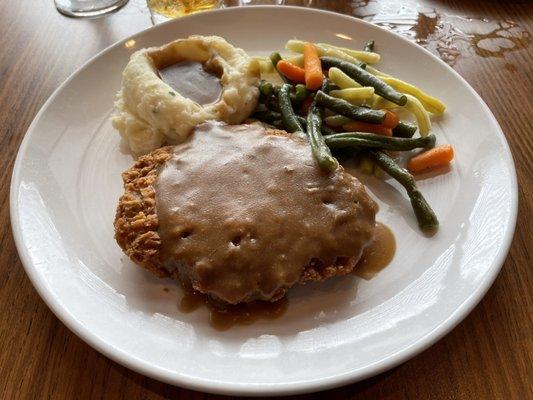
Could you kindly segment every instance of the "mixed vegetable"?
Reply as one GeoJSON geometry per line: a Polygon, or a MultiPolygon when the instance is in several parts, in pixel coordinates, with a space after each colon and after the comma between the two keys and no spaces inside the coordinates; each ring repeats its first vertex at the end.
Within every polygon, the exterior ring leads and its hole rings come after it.
{"type": "Polygon", "coordinates": [[[366,42],[362,51],[345,48],[323,43],[312,43],[295,40],[289,40],[284,48],[298,54],[284,59],[277,51],[267,59],[260,59],[264,74],[275,72],[281,80],[281,86],[266,80],[260,82],[261,100],[253,117],[280,129],[306,136],[319,166],[328,172],[338,168],[338,162],[334,155],[355,157],[363,171],[377,173],[383,170],[406,189],[420,228],[424,231],[432,231],[438,227],[437,217],[417,187],[412,173],[417,173],[446,165],[453,159],[453,149],[449,144],[435,147],[436,139],[432,133],[429,113],[436,115],[444,113],[445,106],[441,101],[425,93],[417,87],[377,70],[369,65],[380,61],[380,55],[374,51],[374,41],[366,42]],[[416,149],[425,150],[411,157],[407,163],[407,169],[400,166],[395,159],[395,152],[410,151],[416,149]],[[416,125],[399,119],[398,112],[403,109],[412,114],[416,120],[416,125]],[[420,137],[412,138],[418,130],[420,137]]]}

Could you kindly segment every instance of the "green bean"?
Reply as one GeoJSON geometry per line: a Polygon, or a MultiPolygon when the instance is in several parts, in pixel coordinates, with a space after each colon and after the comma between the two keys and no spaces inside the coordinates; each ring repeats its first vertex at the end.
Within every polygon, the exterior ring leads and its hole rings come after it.
{"type": "MultiPolygon", "coordinates": [[[[281,113],[271,112],[271,114],[263,113],[255,113],[252,117],[257,119],[271,124],[277,128],[281,129],[286,130],[286,128],[281,119],[281,113]]],[[[338,133],[333,130],[322,124],[321,129],[322,134],[326,136],[332,135],[338,133]]],[[[306,128],[307,124],[306,118],[300,116],[296,116],[298,121],[299,121],[303,128],[306,128]]]]}
{"type": "Polygon", "coordinates": [[[279,52],[273,52],[269,57],[275,69],[277,69],[277,64],[282,58],[279,52]]]}
{"type": "Polygon", "coordinates": [[[431,148],[435,146],[435,135],[431,135],[414,139],[408,138],[397,138],[369,133],[349,132],[344,133],[334,134],[325,138],[327,145],[333,148],[354,147],[365,147],[385,150],[402,151],[412,150],[416,148],[431,148]]]}
{"type": "Polygon", "coordinates": [[[332,129],[328,127],[324,124],[322,124],[321,131],[323,135],[328,136],[332,135],[338,133],[332,129]]]}
{"type": "Polygon", "coordinates": [[[379,124],[384,121],[386,113],[381,110],[374,110],[353,105],[347,101],[339,98],[335,98],[326,94],[320,90],[316,93],[315,97],[318,104],[331,110],[337,113],[345,116],[351,119],[370,123],[379,124]]]}
{"type": "MultiPolygon", "coordinates": [[[[286,130],[286,128],[281,118],[281,114],[277,112],[268,110],[268,111],[255,112],[251,117],[270,124],[276,127],[276,128],[286,130]]],[[[321,128],[322,135],[328,136],[338,133],[324,125],[322,125],[321,128]]],[[[297,120],[299,121],[303,128],[306,128],[307,124],[306,118],[297,115],[297,120]]]]}
{"type": "MultiPolygon", "coordinates": [[[[329,148],[326,144],[321,132],[322,120],[319,107],[318,108],[316,96],[309,109],[307,116],[307,133],[313,155],[320,167],[328,171],[334,171],[338,166],[338,161],[333,157],[329,148]]],[[[322,86],[326,91],[327,82],[323,82],[322,86]]]]}
{"type": "Polygon", "coordinates": [[[305,99],[307,97],[308,93],[306,86],[302,84],[296,84],[294,88],[294,96],[292,97],[292,101],[298,105],[302,103],[305,99]]]}
{"type": "MultiPolygon", "coordinates": [[[[265,119],[260,115],[253,114],[251,118],[254,118],[260,121],[268,124],[278,129],[282,130],[286,130],[286,128],[282,120],[280,119],[273,119],[269,116],[268,115],[265,119]]],[[[322,126],[321,128],[322,136],[326,136],[336,132],[332,131],[326,127],[322,126]]],[[[302,117],[298,116],[298,119],[301,123],[304,122],[306,123],[306,119],[302,117]]],[[[273,117],[276,114],[272,114],[273,117]]],[[[341,150],[342,149],[338,149],[337,151],[341,150]]],[[[353,154],[353,151],[352,153],[349,154],[353,154]]]]}
{"type": "Polygon", "coordinates": [[[332,84],[327,76],[324,76],[322,84],[320,89],[323,93],[328,94],[329,94],[330,90],[334,90],[331,88],[332,84]]]}
{"type": "MultiPolygon", "coordinates": [[[[329,128],[323,124],[322,123],[321,130],[322,134],[327,136],[328,135],[336,134],[337,132],[329,128]]],[[[307,119],[298,115],[297,114],[297,118],[303,128],[307,127],[307,119]]],[[[282,123],[282,125],[275,125],[276,127],[280,127],[280,129],[285,129],[285,127],[282,123]]]]}
{"type": "MultiPolygon", "coordinates": [[[[281,86],[279,86],[273,85],[273,94],[276,99],[279,94],[280,88],[281,90],[281,86]]],[[[289,82],[287,83],[291,85],[290,98],[291,98],[291,102],[295,103],[295,95],[293,92],[293,85],[289,82]]]]}
{"type": "Polygon", "coordinates": [[[415,133],[417,129],[417,126],[413,124],[407,123],[400,121],[396,127],[392,130],[393,136],[398,137],[407,138],[411,138],[415,133]]]}
{"type": "MultiPolygon", "coordinates": [[[[331,86],[336,87],[336,85],[332,85],[330,81],[327,77],[324,77],[323,83],[321,89],[322,93],[329,94],[329,90],[333,90],[331,86]]],[[[327,126],[322,121],[321,126],[321,131],[322,135],[331,135],[336,133],[338,133],[327,126]]]]}
{"type": "Polygon", "coordinates": [[[282,80],[283,82],[287,83],[288,81],[286,77],[278,71],[277,67],[277,63],[282,59],[281,55],[277,52],[273,52],[269,57],[274,67],[274,69],[278,74],[282,80]]]}
{"type": "Polygon", "coordinates": [[[269,96],[273,94],[274,90],[274,89],[273,85],[269,82],[262,80],[259,85],[259,87],[260,93],[266,96],[269,96]]]}
{"type": "Polygon", "coordinates": [[[439,224],[437,217],[417,187],[416,182],[411,174],[397,164],[394,160],[384,153],[380,151],[369,151],[369,154],[376,163],[380,167],[403,186],[406,190],[411,202],[412,207],[418,222],[419,227],[422,231],[429,232],[436,230],[439,224]]]}
{"type": "MultiPolygon", "coordinates": [[[[279,105],[276,101],[276,103],[271,103],[267,105],[262,103],[259,104],[252,116],[254,118],[272,125],[279,129],[288,130],[284,123],[283,124],[282,117],[280,111],[279,105]]],[[[322,124],[321,131],[323,135],[330,135],[338,133],[323,124],[322,124]]],[[[306,118],[296,115],[296,118],[303,128],[305,128],[307,124],[306,118]]]]}
{"type": "Polygon", "coordinates": [[[370,41],[365,42],[364,47],[364,51],[369,52],[373,52],[374,50],[374,40],[370,40],[370,41]]]}
{"type": "MultiPolygon", "coordinates": [[[[298,84],[294,86],[291,83],[291,91],[290,95],[291,99],[291,102],[296,106],[300,105],[307,96],[308,94],[307,88],[302,84],[298,84]]],[[[279,94],[280,86],[277,86],[273,85],[273,93],[276,97],[279,94]]]]}
{"type": "Polygon", "coordinates": [[[291,85],[286,83],[287,84],[283,84],[279,92],[278,97],[279,107],[281,112],[282,120],[288,132],[305,132],[295,113],[291,102],[290,95],[290,91],[291,85]]]}
{"type": "Polygon", "coordinates": [[[348,118],[341,115],[335,114],[329,116],[325,118],[325,121],[327,125],[335,128],[339,128],[343,126],[345,124],[349,122],[352,122],[352,120],[348,118]]]}
{"type": "Polygon", "coordinates": [[[341,88],[335,84],[330,82],[327,87],[327,91],[325,91],[323,92],[328,93],[333,90],[338,90],[341,88]]]}
{"type": "MultiPolygon", "coordinates": [[[[251,117],[263,122],[265,122],[274,126],[279,129],[286,129],[281,118],[281,114],[278,112],[270,110],[263,111],[256,111],[251,117]]],[[[324,125],[321,126],[321,131],[323,135],[331,135],[338,133],[324,125]]],[[[307,122],[305,117],[297,116],[298,121],[299,121],[303,128],[306,128],[307,122]]]]}
{"type": "Polygon", "coordinates": [[[374,87],[375,93],[392,102],[401,106],[405,105],[407,102],[407,97],[403,94],[396,91],[392,87],[375,76],[356,65],[336,58],[328,57],[321,57],[322,67],[327,68],[336,67],[340,69],[349,76],[362,85],[374,87]]]}
{"type": "MultiPolygon", "coordinates": [[[[321,129],[322,134],[327,136],[328,135],[336,134],[337,132],[322,124],[321,129]]],[[[301,123],[304,128],[308,127],[307,126],[307,122],[306,118],[299,116],[297,116],[298,121],[301,123]]]]}

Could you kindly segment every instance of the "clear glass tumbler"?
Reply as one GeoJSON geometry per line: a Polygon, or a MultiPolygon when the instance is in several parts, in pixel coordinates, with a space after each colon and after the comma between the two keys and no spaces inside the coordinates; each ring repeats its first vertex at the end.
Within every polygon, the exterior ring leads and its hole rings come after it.
{"type": "Polygon", "coordinates": [[[85,18],[92,18],[102,16],[108,14],[117,10],[126,4],[129,0],[55,0],[55,5],[58,11],[63,14],[70,17],[85,18]]]}
{"type": "Polygon", "coordinates": [[[205,11],[222,7],[225,3],[221,0],[147,0],[147,3],[152,13],[155,13],[163,16],[167,18],[176,18],[198,12],[205,11]]]}

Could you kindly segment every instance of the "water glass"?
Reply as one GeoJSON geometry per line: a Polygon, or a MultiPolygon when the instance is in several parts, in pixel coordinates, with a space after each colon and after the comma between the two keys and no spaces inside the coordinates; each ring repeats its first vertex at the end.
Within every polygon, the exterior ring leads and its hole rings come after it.
{"type": "Polygon", "coordinates": [[[58,11],[66,16],[80,18],[92,18],[102,16],[108,14],[117,10],[126,4],[129,0],[55,0],[55,5],[58,11]]]}

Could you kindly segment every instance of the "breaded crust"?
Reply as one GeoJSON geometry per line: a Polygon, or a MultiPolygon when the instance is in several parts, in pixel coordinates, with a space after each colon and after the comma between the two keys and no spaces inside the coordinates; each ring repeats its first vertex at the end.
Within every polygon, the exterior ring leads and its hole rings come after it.
{"type": "MultiPolygon", "coordinates": [[[[159,167],[171,157],[172,146],[159,149],[139,158],[133,166],[122,174],[124,185],[124,193],[120,198],[117,209],[114,224],[116,241],[128,257],[137,264],[152,272],[159,277],[171,277],[178,280],[177,274],[172,274],[166,269],[161,266],[160,253],[161,240],[158,231],[158,219],[156,207],[154,184],[158,175],[159,167]]],[[[319,259],[312,259],[310,263],[304,267],[299,282],[304,283],[314,281],[320,281],[331,277],[345,275],[353,270],[358,260],[356,257],[338,257],[334,265],[324,265],[319,259]]],[[[283,297],[288,288],[284,288],[275,294],[271,300],[271,302],[283,297]]],[[[286,134],[282,131],[268,130],[270,134],[286,134]]]]}
{"type": "Polygon", "coordinates": [[[161,242],[158,232],[158,219],[155,204],[155,191],[153,185],[156,180],[159,167],[171,157],[170,147],[163,147],[139,158],[133,166],[122,174],[124,186],[124,194],[120,197],[116,212],[114,224],[115,230],[115,239],[124,252],[131,260],[160,277],[168,277],[170,273],[160,265],[159,251],[161,242]]]}

